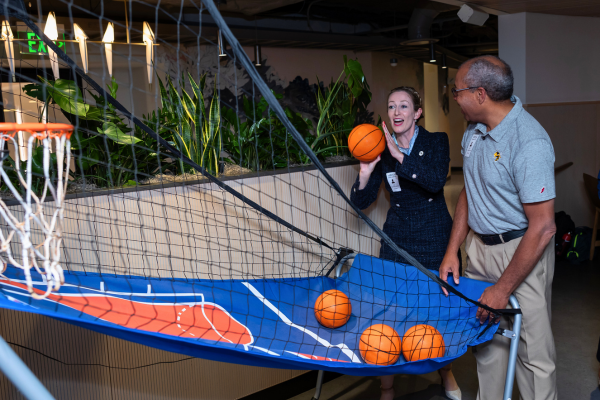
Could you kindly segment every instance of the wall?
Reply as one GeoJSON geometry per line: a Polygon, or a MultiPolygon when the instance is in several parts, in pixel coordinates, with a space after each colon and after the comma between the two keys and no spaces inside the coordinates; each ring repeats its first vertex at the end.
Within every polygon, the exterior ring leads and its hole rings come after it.
{"type": "Polygon", "coordinates": [[[600,44],[589,39],[600,36],[600,18],[576,17],[528,13],[499,16],[499,34],[500,56],[512,66],[515,77],[515,93],[522,99],[527,109],[545,128],[553,142],[557,166],[572,161],[575,165],[556,175],[557,195],[555,209],[566,211],[578,225],[592,226],[594,209],[584,188],[582,174],[585,173],[596,176],[600,167],[600,122],[598,118],[598,108],[600,104],[600,75],[597,71],[597,66],[600,62],[600,44]]]}
{"type": "Polygon", "coordinates": [[[467,123],[458,104],[454,99],[449,89],[454,86],[454,80],[458,69],[451,68],[447,68],[447,81],[443,68],[439,70],[446,82],[440,85],[443,97],[444,93],[447,97],[449,113],[445,113],[442,105],[438,108],[440,113],[439,119],[441,124],[441,130],[448,133],[450,146],[450,166],[455,167],[462,168],[463,164],[463,158],[461,152],[461,144],[464,132],[467,127],[467,123]]]}
{"type": "Polygon", "coordinates": [[[423,63],[414,60],[403,58],[398,58],[398,66],[392,67],[389,62],[390,56],[386,53],[371,53],[372,63],[372,75],[369,81],[373,96],[370,108],[374,113],[374,118],[376,122],[379,115],[385,122],[387,119],[387,102],[389,93],[393,88],[401,86],[407,86],[414,87],[424,97],[424,88],[423,63]]]}
{"type": "Polygon", "coordinates": [[[462,167],[461,143],[463,134],[466,128],[466,122],[457,103],[453,98],[450,92],[457,70],[455,69],[442,69],[436,64],[428,63],[424,63],[425,87],[424,110],[424,127],[431,131],[447,132],[448,136],[450,149],[450,162],[449,175],[451,167],[462,167]]]}

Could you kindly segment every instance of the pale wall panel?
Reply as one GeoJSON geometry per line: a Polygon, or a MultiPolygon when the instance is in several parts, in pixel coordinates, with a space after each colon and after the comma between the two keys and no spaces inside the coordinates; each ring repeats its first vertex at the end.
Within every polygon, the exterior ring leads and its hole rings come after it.
{"type": "Polygon", "coordinates": [[[600,134],[599,125],[600,105],[591,103],[587,104],[562,104],[539,106],[528,106],[527,110],[538,120],[548,133],[553,143],[556,158],[555,167],[571,161],[575,164],[556,176],[557,197],[555,203],[555,211],[566,211],[577,225],[593,226],[594,208],[585,190],[583,182],[583,172],[597,177],[598,171],[598,138],[600,134]]]}

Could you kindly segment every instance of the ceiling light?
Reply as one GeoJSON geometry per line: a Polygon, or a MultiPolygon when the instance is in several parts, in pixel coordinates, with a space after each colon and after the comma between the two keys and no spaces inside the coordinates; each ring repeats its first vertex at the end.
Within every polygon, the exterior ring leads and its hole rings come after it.
{"type": "Polygon", "coordinates": [[[5,50],[8,61],[12,79],[9,79],[14,82],[16,77],[15,75],[14,50],[13,42],[14,36],[11,29],[8,20],[2,21],[1,33],[1,37],[5,42],[5,50]]]}
{"type": "Polygon", "coordinates": [[[446,54],[442,54],[442,68],[445,69],[447,68],[446,59],[446,54]]]}
{"type": "Polygon", "coordinates": [[[390,60],[390,64],[392,67],[396,67],[398,63],[398,60],[395,58],[391,58],[390,60]]]}
{"type": "Polygon", "coordinates": [[[102,40],[103,44],[104,43],[107,62],[108,71],[110,76],[112,77],[112,44],[114,41],[114,26],[112,22],[109,22],[102,40]]]}
{"type": "Polygon", "coordinates": [[[88,37],[82,29],[77,23],[73,24],[75,40],[79,42],[79,46],[82,60],[83,69],[84,73],[88,73],[88,55],[86,42],[88,37]]]}
{"type": "Polygon", "coordinates": [[[261,46],[257,44],[257,45],[254,46],[255,54],[255,58],[254,65],[257,66],[257,67],[262,65],[261,62],[262,59],[261,54],[261,46]]]}
{"type": "Polygon", "coordinates": [[[227,55],[224,51],[224,44],[220,30],[219,29],[217,35],[218,47],[218,51],[219,57],[226,57],[227,55]]]}
{"type": "Polygon", "coordinates": [[[431,43],[429,45],[430,59],[431,64],[436,62],[436,57],[434,45],[435,44],[431,43]]]}
{"type": "MultiPolygon", "coordinates": [[[[54,12],[49,12],[44,29],[44,33],[50,40],[56,41],[58,38],[57,24],[54,12]]],[[[59,73],[58,57],[54,51],[48,46],[48,55],[50,59],[52,69],[55,80],[57,80],[60,78],[59,73]]]]}
{"type": "Polygon", "coordinates": [[[152,84],[153,71],[154,59],[154,47],[155,39],[154,34],[148,22],[143,22],[143,41],[146,47],[146,58],[148,78],[149,84],[152,84]]]}

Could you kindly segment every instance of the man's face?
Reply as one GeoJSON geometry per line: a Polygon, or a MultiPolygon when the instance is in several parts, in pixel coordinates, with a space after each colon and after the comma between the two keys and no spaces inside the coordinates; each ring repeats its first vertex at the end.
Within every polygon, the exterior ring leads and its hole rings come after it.
{"type": "MultiPolygon", "coordinates": [[[[468,122],[477,122],[476,119],[477,112],[480,105],[478,101],[476,90],[463,90],[456,93],[454,97],[461,109],[461,111],[468,122]]],[[[460,68],[457,73],[455,80],[455,86],[457,90],[464,89],[468,87],[464,82],[464,78],[468,69],[468,65],[460,68]]]]}

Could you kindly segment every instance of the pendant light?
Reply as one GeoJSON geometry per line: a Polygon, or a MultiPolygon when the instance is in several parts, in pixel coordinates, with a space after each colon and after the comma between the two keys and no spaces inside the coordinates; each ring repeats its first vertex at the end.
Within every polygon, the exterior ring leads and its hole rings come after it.
{"type": "Polygon", "coordinates": [[[224,50],[224,43],[222,37],[222,35],[220,29],[219,29],[217,33],[217,40],[219,57],[226,57],[227,55],[224,50]]]}
{"type": "Polygon", "coordinates": [[[430,55],[430,61],[431,63],[435,63],[436,61],[436,56],[435,52],[434,43],[432,42],[431,41],[429,45],[430,55]]]}
{"type": "Polygon", "coordinates": [[[255,58],[254,65],[257,66],[257,67],[262,65],[261,62],[262,57],[261,56],[261,46],[257,44],[254,47],[255,58]]]}

